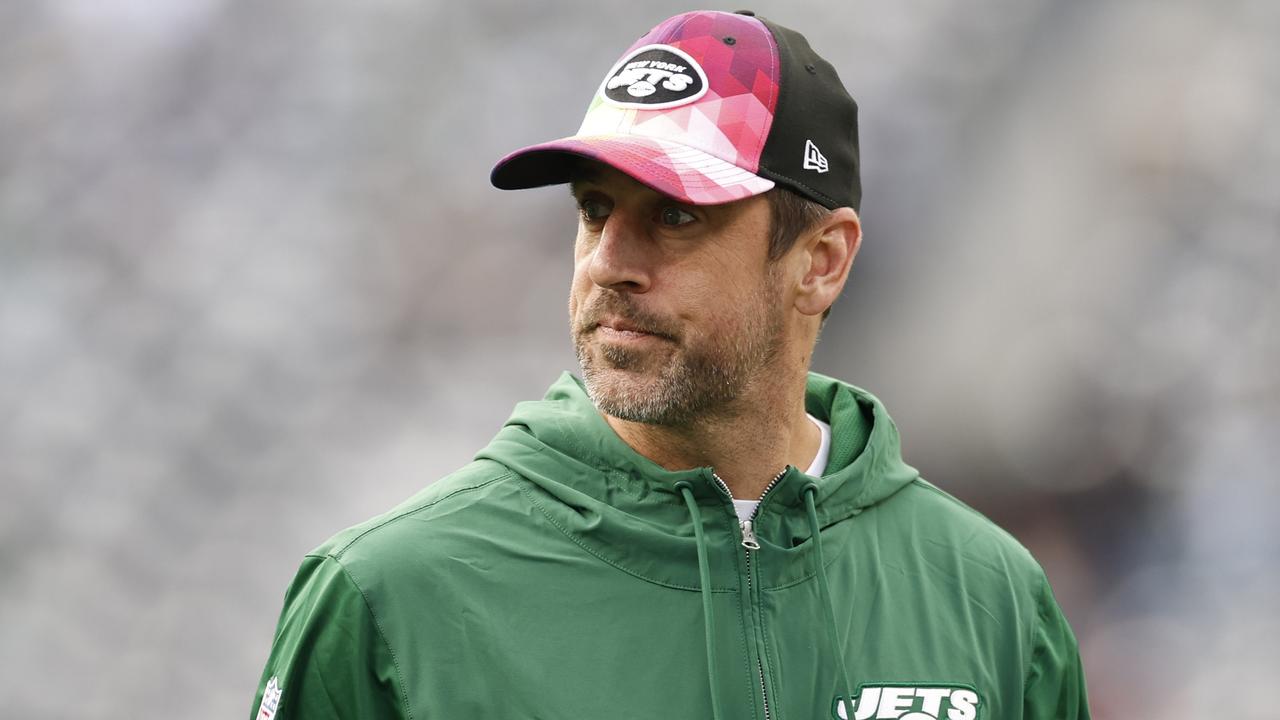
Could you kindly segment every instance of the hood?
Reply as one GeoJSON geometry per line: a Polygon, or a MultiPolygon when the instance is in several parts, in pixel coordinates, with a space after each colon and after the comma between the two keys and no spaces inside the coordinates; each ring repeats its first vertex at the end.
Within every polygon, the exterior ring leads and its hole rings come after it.
{"type": "MultiPolygon", "coordinates": [[[[550,387],[543,400],[520,403],[498,435],[476,457],[496,461],[529,481],[526,496],[563,532],[584,549],[616,567],[651,582],[692,590],[700,589],[691,518],[675,484],[688,479],[701,512],[708,548],[725,556],[713,564],[712,586],[717,591],[737,588],[738,522],[730,498],[714,479],[709,466],[670,472],[633,450],[610,427],[591,402],[580,380],[566,372],[550,387]]],[[[800,560],[801,547],[811,534],[804,510],[803,487],[812,481],[817,484],[817,516],[823,528],[852,518],[889,497],[918,477],[918,472],[902,461],[897,430],[880,401],[866,391],[816,373],[808,374],[805,410],[832,425],[832,438],[827,470],[821,478],[811,477],[791,466],[763,499],[755,518],[762,587],[779,586],[804,579],[813,569],[800,560]]]]}

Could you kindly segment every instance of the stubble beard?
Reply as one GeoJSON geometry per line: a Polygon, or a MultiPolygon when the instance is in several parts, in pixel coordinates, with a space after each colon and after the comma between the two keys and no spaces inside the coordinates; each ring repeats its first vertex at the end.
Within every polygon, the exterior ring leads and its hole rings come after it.
{"type": "MultiPolygon", "coordinates": [[[[779,357],[784,315],[779,300],[767,292],[777,285],[771,282],[752,296],[749,307],[743,309],[736,332],[664,341],[671,344],[667,352],[590,342],[594,331],[573,328],[575,349],[589,396],[599,411],[626,421],[672,427],[687,426],[710,416],[732,414],[735,404],[752,383],[769,381],[763,376],[779,357]]],[[[616,309],[630,302],[620,297],[604,304],[616,309]]]]}

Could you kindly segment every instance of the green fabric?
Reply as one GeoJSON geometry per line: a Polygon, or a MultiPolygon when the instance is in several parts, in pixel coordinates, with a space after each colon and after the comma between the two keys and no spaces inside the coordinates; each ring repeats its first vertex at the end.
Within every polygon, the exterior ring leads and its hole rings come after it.
{"type": "Polygon", "coordinates": [[[713,720],[721,720],[723,716],[718,695],[714,690],[720,683],[714,648],[716,636],[714,620],[714,606],[710,586],[709,564],[704,535],[701,524],[701,514],[687,482],[679,482],[677,487],[689,510],[695,533],[700,577],[700,591],[703,604],[704,634],[707,653],[707,667],[710,687],[712,692],[709,696],[711,700],[713,720]]]}
{"type": "Polygon", "coordinates": [[[897,432],[879,400],[859,389],[813,373],[805,406],[833,427],[832,459],[823,478],[812,478],[791,467],[761,503],[754,528],[762,547],[747,554],[730,500],[705,467],[670,473],[633,451],[604,423],[576,379],[565,374],[540,401],[519,404],[507,424],[471,464],[438,481],[387,514],[340,533],[307,557],[289,592],[251,714],[254,718],[271,678],[280,689],[275,718],[710,718],[713,692],[725,718],[765,718],[788,720],[838,717],[837,651],[848,669],[856,717],[922,711],[939,718],[1088,718],[1077,647],[1039,566],[1019,544],[980,515],[918,477],[900,458],[897,432]],[[802,494],[813,481],[835,628],[826,621],[802,494]],[[714,622],[708,648],[693,515],[698,515],[707,553],[708,602],[714,622]],[[699,512],[691,514],[675,484],[684,479],[699,512]]]}
{"type": "Polygon", "coordinates": [[[309,554],[288,591],[273,650],[271,671],[290,698],[307,698],[305,713],[299,703],[289,703],[279,717],[339,718],[406,718],[404,688],[389,647],[368,608],[360,588],[355,585],[341,564],[327,556],[309,554]]]}
{"type": "MultiPolygon", "coordinates": [[[[834,614],[834,605],[825,572],[825,563],[822,551],[821,528],[816,513],[813,486],[806,486],[805,497],[805,505],[806,515],[809,520],[813,545],[813,558],[821,597],[829,631],[828,637],[839,646],[837,623],[834,614]]],[[[851,696],[845,696],[850,690],[848,683],[848,672],[846,668],[843,654],[833,650],[836,665],[835,686],[839,700],[837,711],[842,711],[845,718],[855,716],[851,704],[851,696]]]]}

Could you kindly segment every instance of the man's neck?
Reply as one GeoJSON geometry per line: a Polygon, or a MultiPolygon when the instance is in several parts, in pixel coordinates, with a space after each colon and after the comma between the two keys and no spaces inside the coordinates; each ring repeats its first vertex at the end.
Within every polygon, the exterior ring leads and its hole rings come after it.
{"type": "Polygon", "coordinates": [[[806,469],[817,454],[821,441],[821,432],[807,417],[804,407],[804,376],[784,389],[775,385],[755,394],[764,395],[748,403],[741,397],[739,404],[749,410],[724,413],[677,427],[632,422],[605,415],[606,421],[621,438],[637,452],[669,470],[680,470],[710,465],[737,499],[758,499],[772,479],[788,464],[806,469]]]}

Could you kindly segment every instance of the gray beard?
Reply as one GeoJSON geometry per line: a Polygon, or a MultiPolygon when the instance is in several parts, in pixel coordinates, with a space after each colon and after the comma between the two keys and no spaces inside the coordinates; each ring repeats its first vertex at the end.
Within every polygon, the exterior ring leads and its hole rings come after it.
{"type": "Polygon", "coordinates": [[[652,358],[632,349],[609,345],[597,345],[598,352],[593,358],[586,335],[575,333],[575,348],[588,395],[600,412],[626,421],[672,427],[683,427],[710,416],[732,414],[734,404],[751,382],[758,379],[762,370],[772,365],[778,356],[783,316],[776,301],[757,302],[754,315],[747,318],[741,332],[730,338],[717,339],[708,347],[696,348],[678,347],[670,359],[651,374],[640,375],[635,372],[654,362],[652,358]]]}

